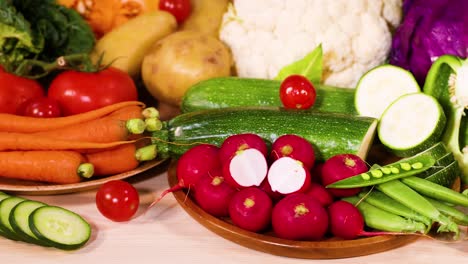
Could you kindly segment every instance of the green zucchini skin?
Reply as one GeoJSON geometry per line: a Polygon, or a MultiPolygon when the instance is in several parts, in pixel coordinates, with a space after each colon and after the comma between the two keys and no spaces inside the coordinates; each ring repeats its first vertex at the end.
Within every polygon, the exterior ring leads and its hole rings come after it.
{"type": "Polygon", "coordinates": [[[349,153],[355,154],[365,159],[376,133],[377,120],[369,117],[362,117],[337,113],[329,113],[295,110],[287,110],[282,108],[264,107],[240,107],[234,108],[213,109],[182,114],[164,123],[164,128],[153,133],[153,143],[157,145],[159,156],[180,156],[191,147],[199,143],[209,143],[219,146],[229,135],[245,133],[254,133],[259,135],[270,145],[275,139],[284,134],[294,134],[304,137],[314,146],[317,161],[323,161],[336,154],[349,153]]]}
{"type": "MultiPolygon", "coordinates": [[[[219,108],[248,106],[253,107],[257,106],[278,107],[282,106],[279,95],[281,81],[275,80],[233,77],[220,77],[206,80],[198,83],[191,87],[185,94],[182,100],[181,109],[183,113],[202,110],[219,108]]],[[[352,114],[357,114],[354,104],[354,89],[328,86],[324,85],[314,84],[317,94],[315,104],[311,109],[323,112],[334,112],[352,114]]]]}

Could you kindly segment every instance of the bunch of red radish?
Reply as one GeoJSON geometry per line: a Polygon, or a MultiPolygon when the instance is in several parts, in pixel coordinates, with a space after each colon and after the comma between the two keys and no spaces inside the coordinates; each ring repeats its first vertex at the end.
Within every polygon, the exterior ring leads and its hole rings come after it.
{"type": "Polygon", "coordinates": [[[358,209],[353,205],[338,198],[357,194],[361,189],[331,189],[323,187],[333,182],[365,172],[369,169],[365,162],[358,156],[351,154],[338,154],[320,164],[316,163],[314,147],[302,137],[291,134],[280,136],[269,148],[263,139],[257,135],[247,133],[229,136],[220,147],[208,144],[197,145],[182,155],[177,164],[177,175],[180,183],[162,194],[184,188],[190,188],[190,193],[198,205],[208,213],[216,217],[229,219],[234,225],[252,232],[263,232],[272,230],[277,237],[293,240],[321,240],[329,235],[347,239],[353,239],[364,234],[364,220],[358,209]]]}

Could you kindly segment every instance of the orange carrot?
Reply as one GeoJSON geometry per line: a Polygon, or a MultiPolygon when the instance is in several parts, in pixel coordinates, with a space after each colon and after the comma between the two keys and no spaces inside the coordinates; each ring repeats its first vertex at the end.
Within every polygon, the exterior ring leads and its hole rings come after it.
{"type": "Polygon", "coordinates": [[[127,106],[139,106],[143,107],[144,103],[136,101],[127,101],[106,106],[95,110],[75,115],[63,117],[47,118],[29,117],[16,115],[12,114],[0,113],[0,131],[5,132],[19,132],[28,133],[51,130],[51,129],[55,129],[96,119],[107,115],[117,110],[127,106]]]}
{"type": "Polygon", "coordinates": [[[94,165],[94,176],[102,176],[118,174],[132,170],[138,167],[139,163],[135,156],[136,148],[135,144],[128,144],[120,146],[108,150],[104,150],[99,152],[86,154],[87,161],[94,165]]]}
{"type": "Polygon", "coordinates": [[[135,106],[128,106],[120,109],[106,116],[86,122],[71,125],[64,127],[51,130],[34,133],[37,137],[47,137],[61,140],[80,141],[84,141],[102,143],[127,140],[130,134],[126,126],[126,121],[133,118],[143,118],[142,111],[142,107],[133,105],[135,106]]]}
{"type": "Polygon", "coordinates": [[[8,132],[0,132],[0,151],[11,150],[70,150],[85,151],[110,148],[135,142],[135,140],[119,141],[105,143],[101,143],[82,141],[61,140],[47,137],[39,137],[33,134],[8,132]]]}
{"type": "Polygon", "coordinates": [[[79,153],[74,151],[8,151],[4,152],[0,152],[0,177],[24,180],[43,182],[62,184],[68,184],[80,182],[82,180],[81,173],[86,172],[81,170],[86,162],[85,157],[79,153]]]}

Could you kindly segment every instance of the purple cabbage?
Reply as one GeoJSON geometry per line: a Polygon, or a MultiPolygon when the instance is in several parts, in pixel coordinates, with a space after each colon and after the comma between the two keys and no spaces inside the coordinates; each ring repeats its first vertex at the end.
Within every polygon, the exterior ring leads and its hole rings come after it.
{"type": "Polygon", "coordinates": [[[454,55],[463,58],[467,58],[468,48],[468,0],[405,0],[403,4],[403,21],[394,34],[390,55],[389,62],[394,65],[402,67],[412,72],[419,83],[423,85],[428,71],[433,62],[440,56],[447,54],[454,55]]]}

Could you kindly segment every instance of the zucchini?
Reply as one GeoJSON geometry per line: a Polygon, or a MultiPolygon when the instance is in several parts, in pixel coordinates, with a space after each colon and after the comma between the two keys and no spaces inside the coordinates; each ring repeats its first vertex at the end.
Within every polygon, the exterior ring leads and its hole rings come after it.
{"type": "Polygon", "coordinates": [[[43,206],[34,210],[29,217],[29,225],[32,232],[40,241],[60,249],[67,250],[72,250],[77,249],[84,245],[89,239],[91,235],[91,228],[89,223],[79,215],[62,207],[52,206],[43,206]]]}
{"type": "Polygon", "coordinates": [[[396,99],[403,95],[412,93],[421,92],[420,88],[412,73],[400,67],[388,64],[385,64],[372,69],[363,75],[358,82],[355,93],[355,107],[359,115],[373,117],[379,119],[386,108],[396,99]]]}
{"type": "Polygon", "coordinates": [[[198,111],[179,115],[163,124],[163,129],[152,133],[153,143],[157,145],[159,156],[179,156],[196,144],[205,143],[220,145],[229,135],[244,133],[254,133],[260,135],[269,145],[280,136],[284,134],[294,134],[304,137],[314,146],[317,161],[323,161],[336,154],[347,153],[355,154],[365,159],[375,136],[377,120],[373,118],[333,113],[314,112],[266,107],[260,108],[239,107],[198,111]]]}
{"type": "MultiPolygon", "coordinates": [[[[223,108],[230,107],[241,107],[246,106],[253,107],[257,106],[264,107],[283,107],[279,95],[279,89],[282,81],[274,80],[233,77],[218,77],[199,82],[193,86],[187,91],[182,99],[181,105],[181,109],[183,113],[202,110],[223,108]]],[[[316,84],[315,86],[317,95],[315,103],[311,109],[323,112],[336,112],[340,113],[357,114],[354,105],[354,89],[328,86],[316,84]]]]}
{"type": "MultiPolygon", "coordinates": [[[[5,199],[11,196],[0,191],[0,202],[5,199]]],[[[2,236],[8,238],[9,238],[8,235],[3,232],[1,228],[0,229],[0,236],[2,236]]]]}
{"type": "Polygon", "coordinates": [[[384,112],[381,117],[378,128],[378,136],[383,145],[385,146],[398,157],[408,157],[414,155],[419,152],[440,141],[446,124],[446,118],[443,110],[441,106],[435,98],[423,93],[413,93],[404,95],[395,100],[384,112]]]}

